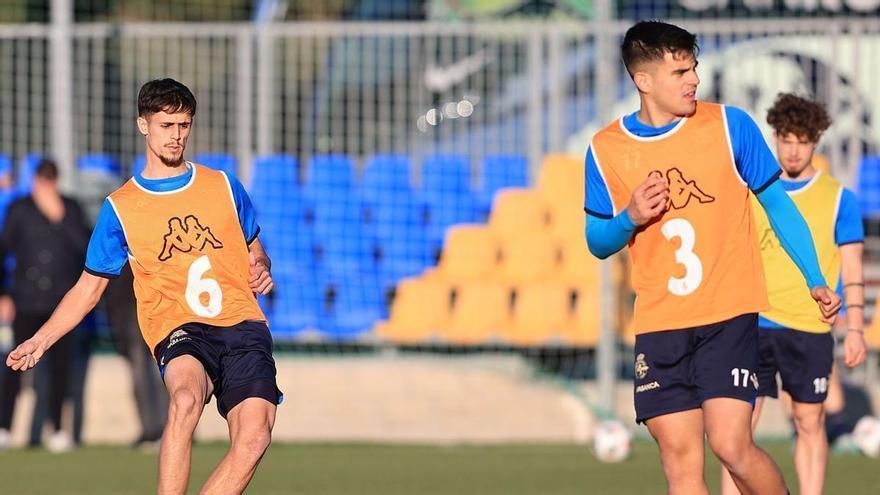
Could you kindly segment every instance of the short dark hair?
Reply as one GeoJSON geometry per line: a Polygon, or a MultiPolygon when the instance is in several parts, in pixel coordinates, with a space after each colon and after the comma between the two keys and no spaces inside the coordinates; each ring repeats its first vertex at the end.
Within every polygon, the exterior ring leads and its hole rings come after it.
{"type": "Polygon", "coordinates": [[[798,96],[792,93],[779,93],[772,107],[768,110],[767,121],[777,134],[784,136],[790,133],[800,137],[805,137],[812,143],[818,142],[822,134],[832,123],[831,119],[823,105],[817,101],[798,96]]]}
{"type": "Polygon", "coordinates": [[[59,170],[57,164],[53,159],[44,157],[39,161],[35,170],[35,176],[47,180],[57,180],[59,174],[59,170]]]}
{"type": "Polygon", "coordinates": [[[657,20],[639,21],[627,30],[621,48],[623,62],[631,77],[637,66],[643,63],[663,59],[666,52],[675,55],[683,52],[694,56],[698,55],[699,49],[695,35],[677,26],[657,20]]]}
{"type": "Polygon", "coordinates": [[[188,113],[193,117],[196,112],[196,99],[190,90],[183,84],[173,79],[165,78],[152,80],[144,84],[140,89],[138,96],[138,115],[143,117],[163,111],[169,113],[188,113]]]}

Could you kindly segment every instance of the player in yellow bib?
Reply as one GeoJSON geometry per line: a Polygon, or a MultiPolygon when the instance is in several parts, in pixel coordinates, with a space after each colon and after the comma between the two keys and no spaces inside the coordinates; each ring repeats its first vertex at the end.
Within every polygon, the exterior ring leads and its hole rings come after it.
{"type": "MultiPolygon", "coordinates": [[[[795,461],[801,495],[817,495],[823,493],[828,454],[824,406],[832,373],[834,340],[831,334],[831,325],[821,319],[821,315],[809,293],[796,266],[786,254],[766,215],[761,208],[753,208],[766,279],[770,309],[759,315],[759,343],[758,396],[752,418],[753,429],[759,420],[764,397],[778,397],[777,374],[781,376],[782,388],[792,397],[792,414],[796,428],[795,461]]],[[[791,94],[780,94],[768,112],[767,121],[773,127],[778,160],[782,166],[782,184],[809,226],[823,276],[835,290],[841,274],[847,307],[846,321],[848,329],[844,344],[846,366],[854,367],[865,361],[866,349],[863,334],[863,290],[862,259],[864,234],[857,198],[828,174],[817,170],[811,165],[815,149],[822,134],[831,124],[828,114],[819,103],[791,94]]],[[[722,492],[727,495],[740,493],[726,471],[722,470],[722,492]]]]}
{"type": "Polygon", "coordinates": [[[215,395],[219,412],[228,422],[231,445],[229,451],[202,488],[201,494],[235,494],[244,492],[269,444],[277,406],[283,398],[276,384],[271,335],[254,293],[267,294],[273,289],[270,262],[258,238],[259,231],[251,203],[241,184],[231,175],[183,160],[196,109],[196,100],[187,87],[171,78],[147,82],[139,91],[137,125],[145,141],[147,167],[106,198],[87,250],[85,269],[76,285],[67,293],[50,318],[35,335],[12,351],[5,362],[13,369],[23,371],[34,367],[49,347],[74,328],[97,303],[111,278],[118,276],[126,262],[132,267],[140,328],[145,341],[155,357],[169,394],[169,412],[160,447],[158,494],[183,494],[187,489],[190,471],[192,437],[206,403],[215,395]]]}

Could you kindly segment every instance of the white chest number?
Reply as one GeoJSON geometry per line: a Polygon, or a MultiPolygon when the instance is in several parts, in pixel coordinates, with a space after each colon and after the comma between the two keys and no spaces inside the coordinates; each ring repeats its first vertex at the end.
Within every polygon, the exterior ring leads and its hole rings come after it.
{"type": "Polygon", "coordinates": [[[222,292],[217,280],[202,277],[206,272],[211,269],[211,264],[207,256],[203,255],[195,260],[191,265],[188,271],[187,282],[185,293],[186,300],[191,310],[197,315],[203,317],[215,317],[220,314],[222,307],[222,292]],[[207,293],[207,303],[202,303],[202,295],[207,293]]]}
{"type": "Polygon", "coordinates": [[[667,221],[660,230],[666,238],[671,241],[675,236],[681,239],[680,247],[675,252],[676,262],[685,266],[685,274],[682,278],[672,277],[668,280],[667,289],[673,294],[679,296],[686,296],[695,291],[701,285],[703,274],[703,268],[700,260],[693,251],[695,243],[695,232],[691,223],[681,217],[667,221]]]}

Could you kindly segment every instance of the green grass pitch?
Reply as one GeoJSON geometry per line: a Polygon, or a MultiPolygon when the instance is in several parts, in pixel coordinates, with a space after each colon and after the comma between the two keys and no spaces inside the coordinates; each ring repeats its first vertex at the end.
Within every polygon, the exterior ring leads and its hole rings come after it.
{"type": "MultiPolygon", "coordinates": [[[[274,444],[264,459],[247,493],[257,494],[588,494],[643,495],[663,493],[665,488],[655,445],[645,441],[636,442],[631,459],[619,464],[601,464],[594,459],[585,446],[565,445],[457,446],[452,447],[357,444],[274,444]]],[[[54,455],[38,450],[0,452],[0,493],[9,495],[112,494],[155,494],[156,455],[118,447],[88,447],[71,454],[54,455]]],[[[880,494],[880,461],[854,455],[840,455],[831,457],[826,493],[856,495],[880,494]]],[[[224,444],[202,444],[195,447],[190,492],[194,494],[226,450],[224,444]]],[[[796,481],[788,442],[776,442],[763,445],[782,467],[792,492],[796,494],[796,481]]],[[[711,491],[717,493],[717,461],[709,454],[707,473],[711,491]]]]}

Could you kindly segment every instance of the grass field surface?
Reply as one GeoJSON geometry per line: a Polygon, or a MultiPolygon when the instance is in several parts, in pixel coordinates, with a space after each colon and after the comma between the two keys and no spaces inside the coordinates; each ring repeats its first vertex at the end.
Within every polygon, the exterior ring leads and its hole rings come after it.
{"type": "MultiPolygon", "coordinates": [[[[256,494],[585,494],[645,495],[664,493],[665,487],[655,445],[643,441],[635,444],[633,454],[627,461],[617,464],[598,463],[585,446],[565,445],[459,446],[452,447],[331,444],[274,444],[263,461],[247,493],[256,494]]],[[[146,494],[155,492],[156,455],[118,447],[88,447],[71,454],[53,455],[40,450],[9,451],[0,454],[0,493],[5,495],[112,494],[146,494]]],[[[880,461],[854,455],[840,455],[831,457],[826,494],[880,495],[880,461]]],[[[195,447],[190,493],[195,493],[225,452],[225,444],[202,444],[195,447]]],[[[796,493],[796,480],[788,442],[776,442],[763,445],[782,467],[792,492],[796,493]]],[[[707,473],[711,491],[717,493],[717,461],[709,454],[707,473]]]]}

